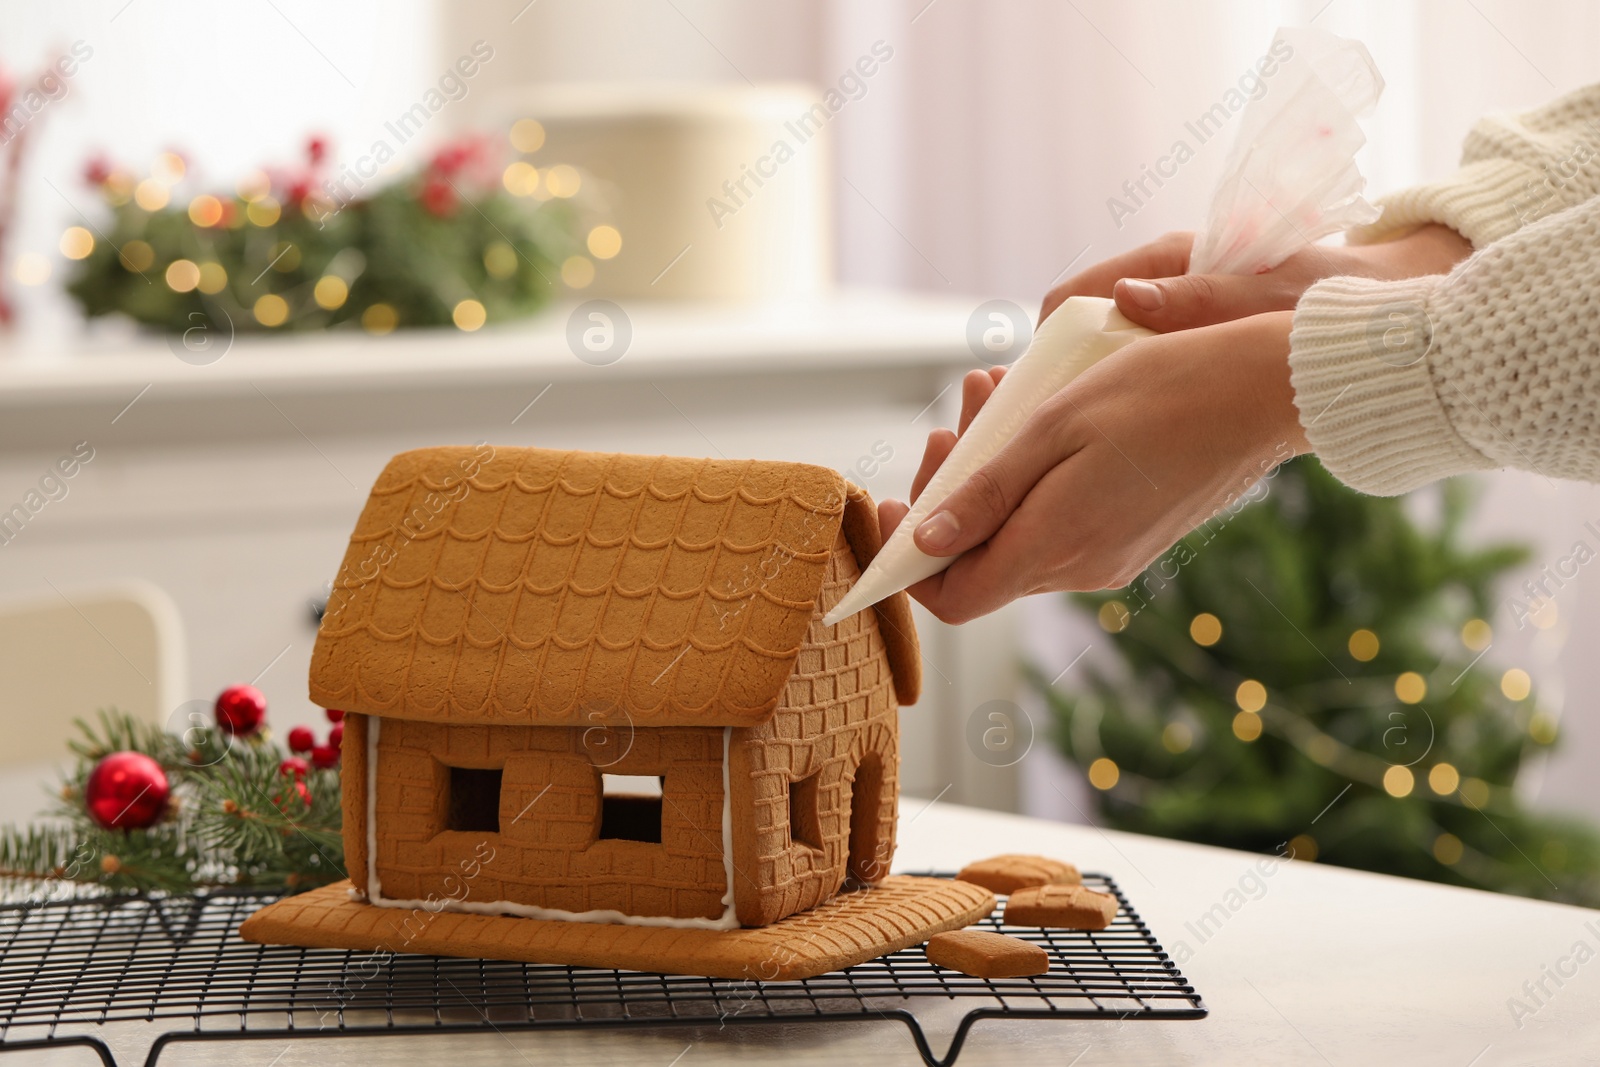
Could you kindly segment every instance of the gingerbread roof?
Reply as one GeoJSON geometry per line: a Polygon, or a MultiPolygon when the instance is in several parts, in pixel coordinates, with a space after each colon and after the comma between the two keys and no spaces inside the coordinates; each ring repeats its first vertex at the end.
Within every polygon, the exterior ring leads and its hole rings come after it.
{"type": "MultiPolygon", "coordinates": [[[[832,470],[798,463],[652,457],[482,445],[418,450],[395,456],[380,475],[358,520],[322,622],[310,671],[310,698],[322,706],[406,719],[484,724],[754,725],[764,721],[776,708],[810,626],[816,625],[827,558],[842,528],[863,569],[882,544],[871,499],[832,470]]],[[[917,700],[920,663],[906,597],[902,593],[876,607],[902,704],[917,700]]]]}

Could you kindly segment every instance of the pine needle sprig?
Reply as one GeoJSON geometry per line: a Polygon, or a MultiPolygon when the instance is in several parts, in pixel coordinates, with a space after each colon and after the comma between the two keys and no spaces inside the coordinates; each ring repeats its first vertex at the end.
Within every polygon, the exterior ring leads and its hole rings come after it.
{"type": "Polygon", "coordinates": [[[195,725],[178,735],[113,709],[102,709],[91,719],[77,720],[81,736],[68,744],[76,758],[49,810],[30,826],[0,826],[0,893],[40,900],[68,892],[181,894],[225,887],[244,887],[295,892],[345,877],[341,831],[340,774],[338,768],[311,770],[300,783],[280,769],[288,754],[263,733],[247,738],[236,738],[212,725],[195,725]],[[84,798],[92,769],[109,754],[126,751],[143,753],[157,762],[168,777],[171,793],[166,814],[148,829],[102,829],[88,814],[84,798]]]}

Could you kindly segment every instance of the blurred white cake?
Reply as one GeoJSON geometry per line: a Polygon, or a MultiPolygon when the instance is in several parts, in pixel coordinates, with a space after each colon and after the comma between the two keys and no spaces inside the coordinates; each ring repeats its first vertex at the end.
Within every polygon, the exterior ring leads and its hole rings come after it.
{"type": "Polygon", "coordinates": [[[594,281],[582,290],[585,297],[742,301],[813,298],[832,286],[830,130],[825,111],[816,113],[820,92],[800,85],[572,84],[539,86],[502,94],[493,110],[505,130],[524,118],[542,124],[545,142],[527,158],[539,170],[562,163],[576,168],[586,185],[585,197],[621,235],[621,250],[610,258],[596,258],[594,281]]]}

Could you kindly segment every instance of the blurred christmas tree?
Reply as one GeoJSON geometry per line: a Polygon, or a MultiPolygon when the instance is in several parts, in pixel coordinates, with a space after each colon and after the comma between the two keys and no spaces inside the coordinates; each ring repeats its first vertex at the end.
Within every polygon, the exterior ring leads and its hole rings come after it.
{"type": "Polygon", "coordinates": [[[1224,509],[1123,590],[1074,596],[1095,611],[1122,659],[1113,670],[1089,670],[1082,692],[1059,691],[1035,671],[1031,678],[1050,700],[1060,749],[1087,772],[1105,822],[1121,829],[1260,852],[1285,852],[1340,865],[1585,904],[1600,905],[1600,835],[1579,820],[1531,812],[1514,788],[1521,771],[1556,742],[1556,723],[1533,701],[1528,673],[1489,667],[1490,615],[1497,579],[1528,556],[1522,546],[1465,547],[1459,536],[1471,502],[1471,487],[1458,479],[1438,487],[1438,518],[1418,522],[1399,499],[1361,496],[1343,487],[1311,459],[1281,467],[1264,499],[1231,515],[1224,509]]]}

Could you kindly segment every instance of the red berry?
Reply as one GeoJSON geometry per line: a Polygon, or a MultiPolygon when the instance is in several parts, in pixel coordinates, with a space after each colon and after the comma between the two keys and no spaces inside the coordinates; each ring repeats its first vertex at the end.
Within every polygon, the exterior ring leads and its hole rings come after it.
{"type": "Polygon", "coordinates": [[[309,766],[305,760],[299,757],[288,757],[279,764],[279,774],[285,776],[304,777],[309,771],[309,766]]]}
{"type": "Polygon", "coordinates": [[[298,753],[309,753],[315,745],[315,740],[313,732],[308,726],[297,726],[288,731],[288,745],[291,751],[298,753]]]}
{"type": "Polygon", "coordinates": [[[326,138],[319,136],[312,136],[307,143],[307,153],[308,161],[314,166],[320,164],[326,157],[328,145],[326,138]]]}
{"type": "Polygon", "coordinates": [[[331,745],[318,745],[313,748],[311,754],[311,761],[314,766],[320,769],[332,768],[339,763],[340,755],[339,749],[331,745]]]}
{"type": "Polygon", "coordinates": [[[334,723],[342,722],[345,715],[345,711],[338,709],[326,709],[325,713],[329,722],[334,723]]]}
{"type": "Polygon", "coordinates": [[[237,685],[224,689],[215,702],[215,716],[219,727],[234,736],[247,736],[256,732],[264,722],[267,706],[266,698],[258,689],[249,685],[237,685]]]}
{"type": "MultiPolygon", "coordinates": [[[[306,808],[310,807],[312,802],[310,790],[305,782],[296,777],[293,781],[294,790],[298,795],[300,803],[306,808]]],[[[273,796],[273,804],[284,814],[291,814],[291,805],[287,799],[287,793],[280,793],[273,796]]]]}
{"type": "Polygon", "coordinates": [[[164,770],[153,758],[138,752],[123,751],[108,754],[95,766],[85,786],[85,802],[88,813],[95,823],[106,829],[138,829],[152,826],[166,810],[171,787],[164,770]]]}
{"type": "Polygon", "coordinates": [[[344,733],[344,728],[342,724],[336,724],[329,730],[328,746],[337,749],[342,749],[342,741],[344,733]]]}

